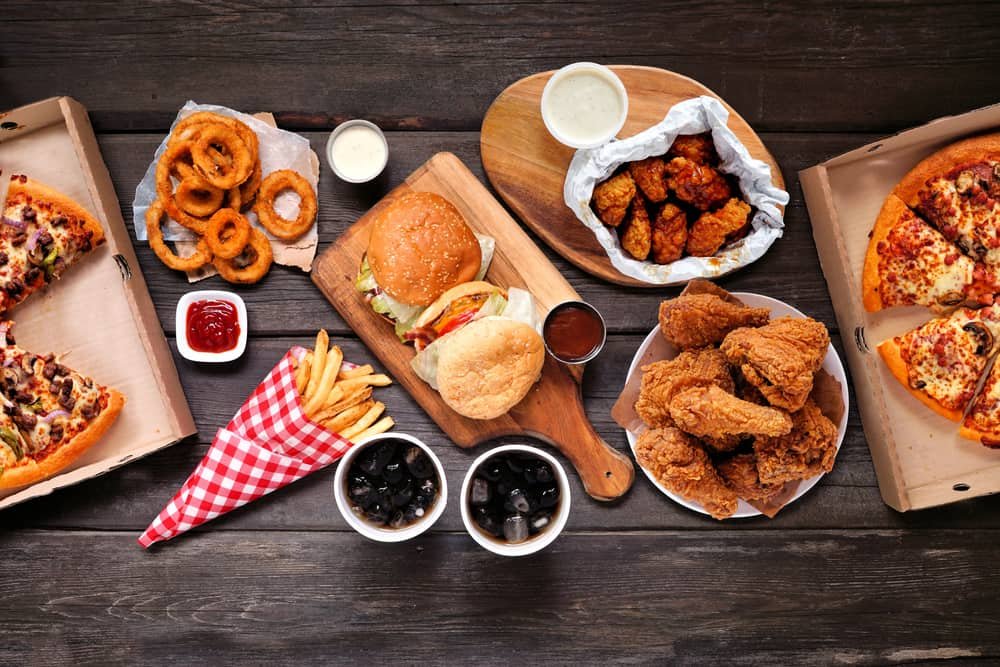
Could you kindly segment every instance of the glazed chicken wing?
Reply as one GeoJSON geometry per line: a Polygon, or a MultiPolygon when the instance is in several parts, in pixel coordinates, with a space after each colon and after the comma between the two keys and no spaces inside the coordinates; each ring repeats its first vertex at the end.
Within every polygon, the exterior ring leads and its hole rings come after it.
{"type": "Polygon", "coordinates": [[[666,171],[668,175],[666,179],[667,186],[674,191],[678,199],[689,204],[702,211],[706,211],[728,200],[732,195],[730,187],[723,175],[712,167],[695,162],[683,157],[676,157],[666,164],[666,171]]]}
{"type": "Polygon", "coordinates": [[[636,458],[640,465],[651,473],[666,488],[690,501],[701,503],[714,518],[720,519],[728,517],[735,513],[738,503],[737,493],[725,483],[718,473],[706,452],[695,439],[674,428],[648,430],[641,435],[636,444],[636,458]]]}
{"type": "Polygon", "coordinates": [[[737,198],[731,198],[719,210],[703,213],[693,224],[689,232],[686,248],[689,255],[696,256],[712,256],[719,250],[729,236],[738,232],[746,226],[748,216],[751,210],[749,205],[737,198]]]}
{"type": "Polygon", "coordinates": [[[664,301],[660,304],[659,315],[659,323],[661,331],[667,341],[682,349],[686,349],[710,346],[720,343],[730,331],[742,327],[757,327],[766,324],[769,319],[769,310],[765,308],[753,308],[737,303],[732,303],[713,294],[691,294],[664,301]]]}
{"type": "Polygon", "coordinates": [[[661,208],[652,224],[651,255],[652,261],[659,264],[666,264],[677,260],[681,258],[688,236],[687,217],[683,210],[672,204],[666,203],[661,208]]]}
{"type": "Polygon", "coordinates": [[[719,464],[717,468],[720,475],[736,492],[740,498],[749,501],[767,501],[782,490],[784,484],[780,483],[763,484],[760,480],[757,465],[757,458],[754,453],[739,454],[719,464]]]}
{"type": "Polygon", "coordinates": [[[815,402],[809,399],[800,410],[792,415],[793,429],[784,436],[756,438],[754,445],[760,482],[767,484],[782,484],[788,481],[805,479],[832,470],[837,452],[837,427],[821,411],[815,402]]]}
{"type": "Polygon", "coordinates": [[[710,132],[696,135],[681,135],[677,137],[668,152],[668,157],[683,157],[699,164],[714,165],[719,161],[710,132]]]}
{"type": "Polygon", "coordinates": [[[810,318],[781,317],[762,327],[737,329],[728,334],[722,344],[721,349],[731,363],[739,368],[743,376],[763,394],[770,404],[794,412],[801,408],[812,390],[815,373],[823,363],[830,341],[826,326],[810,318]]]}
{"type": "Polygon", "coordinates": [[[667,198],[668,193],[664,179],[665,165],[663,158],[655,156],[629,163],[628,168],[633,179],[645,198],[654,203],[659,203],[667,198]]]}
{"type": "Polygon", "coordinates": [[[636,193],[636,185],[629,172],[622,172],[596,186],[593,195],[593,204],[598,217],[605,224],[616,228],[623,221],[636,193]]]}
{"type": "Polygon", "coordinates": [[[642,261],[648,257],[651,247],[651,225],[642,195],[637,194],[633,199],[630,208],[629,219],[620,235],[620,240],[623,250],[636,259],[642,261]]]}
{"type": "Polygon", "coordinates": [[[747,402],[716,385],[690,387],[676,393],[671,397],[669,412],[677,427],[688,433],[699,437],[756,436],[777,436],[787,434],[792,428],[792,419],[784,411],[747,402]]]}
{"type": "Polygon", "coordinates": [[[695,386],[713,384],[730,391],[735,387],[725,358],[718,349],[704,349],[683,352],[673,359],[660,361],[642,367],[643,374],[639,397],[635,405],[636,412],[646,425],[652,428],[674,426],[669,413],[669,404],[674,395],[681,390],[695,386]]]}

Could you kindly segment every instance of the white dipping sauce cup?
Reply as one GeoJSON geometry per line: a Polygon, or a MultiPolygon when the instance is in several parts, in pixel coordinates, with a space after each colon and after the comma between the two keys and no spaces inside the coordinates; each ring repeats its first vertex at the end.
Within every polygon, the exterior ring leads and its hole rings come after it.
{"type": "Polygon", "coordinates": [[[628,96],[624,85],[619,77],[609,68],[592,62],[578,62],[566,66],[553,73],[543,89],[540,106],[543,121],[550,134],[561,143],[576,149],[593,148],[612,140],[623,127],[628,115],[628,96]],[[584,73],[589,73],[595,75],[610,84],[617,93],[621,108],[619,116],[616,122],[608,126],[605,132],[585,139],[569,137],[559,126],[552,109],[553,91],[559,83],[571,77],[584,73]]]}

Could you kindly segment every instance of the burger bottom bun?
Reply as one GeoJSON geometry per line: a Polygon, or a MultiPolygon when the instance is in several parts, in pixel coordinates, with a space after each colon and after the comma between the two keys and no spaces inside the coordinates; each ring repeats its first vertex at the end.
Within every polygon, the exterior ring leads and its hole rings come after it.
{"type": "Polygon", "coordinates": [[[544,364],[545,352],[541,336],[527,324],[499,317],[488,317],[470,323],[448,336],[447,344],[442,345],[438,364],[437,379],[441,396],[449,407],[466,417],[484,420],[499,417],[522,400],[539,377],[544,364]]]}

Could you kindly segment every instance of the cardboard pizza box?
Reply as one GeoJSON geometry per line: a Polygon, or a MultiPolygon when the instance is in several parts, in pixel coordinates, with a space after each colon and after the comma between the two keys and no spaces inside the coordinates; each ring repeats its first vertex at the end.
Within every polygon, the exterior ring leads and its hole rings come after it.
{"type": "Polygon", "coordinates": [[[96,216],[104,228],[107,242],[77,264],[69,268],[62,278],[11,311],[10,316],[16,323],[13,332],[18,345],[32,352],[63,354],[63,363],[107,386],[114,387],[124,394],[128,401],[118,419],[100,441],[65,471],[41,483],[0,493],[0,510],[96,476],[170,445],[196,431],[167,342],[162,331],[121,214],[118,200],[85,108],[73,99],[59,96],[0,114],[0,177],[6,181],[11,174],[24,173],[67,194],[96,216]]]}
{"type": "Polygon", "coordinates": [[[959,115],[942,118],[872,143],[798,173],[812,223],[814,238],[844,343],[865,432],[877,474],[882,498],[898,512],[937,506],[1000,491],[1000,451],[958,437],[958,424],[937,415],[915,399],[893,378],[877,352],[877,344],[929,320],[932,313],[923,307],[894,308],[875,313],[864,312],[861,296],[861,275],[869,235],[885,197],[902,177],[924,157],[957,140],[1000,128],[1000,104],[959,115]]]}

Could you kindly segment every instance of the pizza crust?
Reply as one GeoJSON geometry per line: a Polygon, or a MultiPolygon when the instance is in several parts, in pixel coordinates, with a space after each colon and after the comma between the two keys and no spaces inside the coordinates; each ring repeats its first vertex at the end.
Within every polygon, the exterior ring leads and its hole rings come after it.
{"type": "Polygon", "coordinates": [[[924,391],[912,388],[909,383],[908,368],[901,354],[901,348],[896,339],[892,338],[882,342],[878,346],[878,352],[895,379],[915,398],[938,414],[952,421],[960,422],[963,415],[962,411],[946,408],[924,391]]]}
{"type": "Polygon", "coordinates": [[[1000,434],[991,432],[987,433],[974,428],[963,425],[959,431],[960,437],[979,442],[983,445],[990,448],[996,448],[1000,447],[1000,434]]]}
{"type": "Polygon", "coordinates": [[[20,176],[16,175],[12,177],[7,197],[20,193],[51,204],[61,212],[82,219],[87,229],[93,233],[92,242],[94,248],[104,241],[104,234],[101,224],[93,215],[74,200],[49,186],[29,177],[27,182],[22,182],[20,176]]]}
{"type": "Polygon", "coordinates": [[[886,199],[873,227],[866,253],[862,277],[862,292],[863,304],[866,311],[873,312],[881,310],[885,307],[880,292],[879,261],[878,245],[887,238],[894,225],[898,222],[901,216],[909,210],[904,202],[896,196],[890,194],[886,199]]]}
{"type": "Polygon", "coordinates": [[[955,167],[968,162],[977,162],[992,159],[1000,160],[1000,133],[993,133],[970,138],[954,143],[932,154],[923,160],[903,177],[891,193],[908,205],[915,207],[919,202],[918,195],[929,180],[943,175],[955,167]]]}
{"type": "Polygon", "coordinates": [[[123,409],[126,400],[123,394],[113,389],[107,389],[109,396],[108,404],[94,420],[82,431],[76,435],[68,442],[60,446],[49,456],[39,462],[29,458],[27,463],[5,471],[0,476],[0,489],[9,489],[39,482],[63,470],[93,446],[111,426],[123,409]]]}

